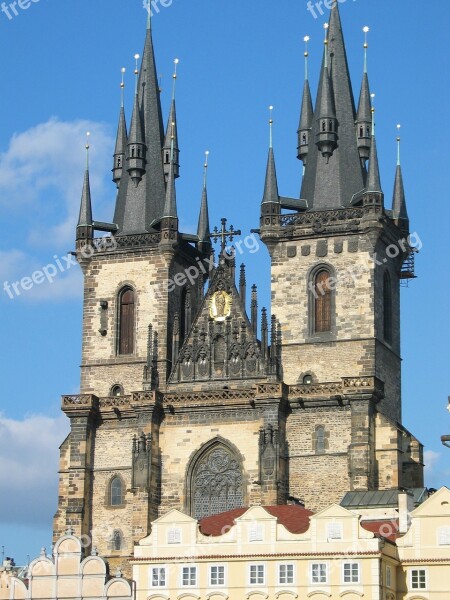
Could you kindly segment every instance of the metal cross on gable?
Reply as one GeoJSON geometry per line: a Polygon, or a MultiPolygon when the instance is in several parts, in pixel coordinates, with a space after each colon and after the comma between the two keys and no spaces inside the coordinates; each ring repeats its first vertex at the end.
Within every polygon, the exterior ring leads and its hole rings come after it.
{"type": "Polygon", "coordinates": [[[222,217],[221,222],[221,229],[219,230],[216,226],[210,236],[215,244],[220,238],[221,244],[221,253],[223,254],[227,245],[227,241],[232,242],[235,236],[241,235],[241,230],[235,230],[231,224],[228,231],[226,230],[227,219],[222,217]]]}

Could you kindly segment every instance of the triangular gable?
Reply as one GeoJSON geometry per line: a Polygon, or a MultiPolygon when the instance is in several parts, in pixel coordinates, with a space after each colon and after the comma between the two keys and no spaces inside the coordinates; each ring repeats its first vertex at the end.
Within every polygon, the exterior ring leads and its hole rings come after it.
{"type": "Polygon", "coordinates": [[[266,521],[277,521],[277,517],[272,516],[264,507],[260,506],[253,506],[248,509],[244,514],[239,517],[235,518],[236,522],[240,521],[243,522],[263,520],[266,521]]]}
{"type": "Polygon", "coordinates": [[[444,486],[434,493],[414,510],[410,513],[412,518],[418,517],[444,515],[450,516],[450,489],[444,486]]]}
{"type": "Polygon", "coordinates": [[[179,351],[179,328],[175,327],[173,350],[174,357],[178,355],[169,383],[218,380],[242,380],[266,378],[274,369],[276,350],[269,359],[267,321],[263,322],[262,343],[258,341],[241,299],[235,283],[235,268],[233,259],[222,257],[219,266],[215,269],[210,285],[185,342],[179,351]]]}
{"type": "Polygon", "coordinates": [[[311,518],[315,520],[322,518],[340,518],[338,519],[347,518],[359,518],[355,514],[349,511],[341,506],[337,504],[332,504],[332,505],[314,514],[311,518]]]}
{"type": "Polygon", "coordinates": [[[175,523],[179,524],[184,523],[197,523],[196,519],[193,518],[177,509],[172,509],[166,513],[152,522],[152,525],[157,524],[170,524],[175,523]]]}

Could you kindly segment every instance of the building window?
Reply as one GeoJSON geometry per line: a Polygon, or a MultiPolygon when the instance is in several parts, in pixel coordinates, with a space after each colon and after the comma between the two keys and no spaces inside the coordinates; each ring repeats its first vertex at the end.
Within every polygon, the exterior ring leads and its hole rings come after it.
{"type": "Polygon", "coordinates": [[[221,586],[225,585],[225,567],[220,565],[215,565],[210,567],[209,580],[210,586],[221,586]]]}
{"type": "Polygon", "coordinates": [[[325,269],[321,269],[315,274],[314,279],[313,293],[314,299],[313,333],[322,333],[331,332],[332,326],[332,291],[329,271],[325,269]]]}
{"type": "Polygon", "coordinates": [[[294,584],[294,564],[280,564],[278,567],[278,585],[287,585],[294,584]]]}
{"type": "Polygon", "coordinates": [[[392,289],[391,280],[388,272],[385,271],[383,281],[383,330],[384,340],[389,344],[391,344],[393,339],[392,330],[392,289]]]}
{"type": "Polygon", "coordinates": [[[111,388],[110,396],[114,397],[118,397],[123,396],[124,392],[123,388],[119,384],[115,385],[111,388]]]}
{"type": "Polygon", "coordinates": [[[249,526],[248,534],[249,538],[249,542],[263,541],[263,525],[259,523],[251,523],[249,526]]]}
{"type": "Polygon", "coordinates": [[[250,585],[265,585],[265,565],[258,564],[254,564],[249,566],[249,579],[250,585]]]}
{"type": "Polygon", "coordinates": [[[167,539],[167,543],[170,544],[180,544],[181,542],[181,530],[178,528],[171,528],[168,530],[167,539]]]}
{"type": "Polygon", "coordinates": [[[313,584],[322,583],[327,583],[328,574],[327,563],[311,563],[311,581],[313,584]]]}
{"type": "Polygon", "coordinates": [[[190,567],[182,567],[182,586],[187,587],[192,587],[197,585],[197,567],[193,567],[189,566],[190,567]]]}
{"type": "Polygon", "coordinates": [[[166,567],[151,567],[151,587],[166,587],[166,567]]]}
{"type": "Polygon", "coordinates": [[[120,506],[124,504],[123,484],[122,479],[118,476],[114,476],[110,483],[110,500],[109,504],[112,506],[120,506]]]}
{"type": "Polygon", "coordinates": [[[423,569],[415,569],[411,571],[411,589],[426,589],[426,571],[423,569]]]}
{"type": "Polygon", "coordinates": [[[316,430],[316,453],[323,453],[325,450],[325,430],[323,426],[319,426],[316,430]]]}
{"type": "Polygon", "coordinates": [[[115,530],[113,534],[112,543],[112,548],[114,551],[118,551],[122,550],[123,544],[123,539],[122,534],[119,530],[115,530]]]}
{"type": "Polygon", "coordinates": [[[208,445],[198,458],[194,458],[192,465],[189,469],[187,478],[188,488],[186,497],[190,498],[191,506],[190,512],[193,517],[197,519],[244,506],[244,479],[240,461],[235,452],[224,443],[215,441],[208,445]]]}
{"type": "Polygon", "coordinates": [[[119,295],[119,355],[128,355],[134,353],[135,310],[135,295],[132,289],[126,287],[119,295]]]}
{"type": "Polygon", "coordinates": [[[392,573],[391,568],[390,566],[386,566],[386,586],[390,588],[392,587],[392,573]]]}
{"type": "Polygon", "coordinates": [[[306,374],[303,378],[303,385],[312,385],[313,381],[313,378],[311,374],[306,374]]]}
{"type": "Polygon", "coordinates": [[[443,527],[439,529],[438,530],[438,545],[442,546],[446,545],[450,545],[450,527],[443,527]]]}
{"type": "Polygon", "coordinates": [[[353,562],[344,563],[343,570],[343,583],[360,583],[360,567],[359,563],[353,562]]]}
{"type": "Polygon", "coordinates": [[[329,523],[327,526],[327,538],[330,539],[334,540],[338,540],[342,539],[342,527],[340,523],[329,523]]]}

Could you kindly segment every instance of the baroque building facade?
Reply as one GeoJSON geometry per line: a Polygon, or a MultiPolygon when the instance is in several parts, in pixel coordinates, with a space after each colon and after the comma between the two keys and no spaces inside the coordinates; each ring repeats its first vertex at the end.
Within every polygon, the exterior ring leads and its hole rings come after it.
{"type": "Polygon", "coordinates": [[[258,310],[257,289],[253,288],[248,302],[244,266],[236,275],[236,259],[229,247],[237,233],[222,220],[222,230],[210,230],[206,176],[201,199],[197,235],[180,232],[175,183],[181,172],[175,98],[172,102],[166,129],[163,124],[150,21],[148,27],[129,130],[123,107],[120,112],[113,168],[118,199],[112,224],[93,220],[89,175],[86,171],[76,236],[76,255],[84,276],[83,328],[80,394],[62,396],[62,409],[71,422],[71,432],[61,447],[59,501],[54,521],[55,542],[70,527],[77,536],[96,548],[111,564],[126,567],[137,542],[150,533],[152,522],[172,509],[197,519],[239,507],[284,505],[289,498],[300,499],[314,511],[340,501],[346,492],[423,486],[422,445],[401,423],[400,280],[412,276],[408,218],[400,164],[397,168],[392,207],[387,208],[381,187],[368,76],[364,72],[358,110],[355,106],[337,3],[331,11],[316,102],[314,109],[309,84],[305,80],[298,135],[298,156],[305,165],[300,199],[285,198],[279,194],[273,147],[269,152],[258,234],[271,255],[272,314],[258,310]],[[220,240],[220,251],[215,259],[212,240],[220,240]],[[96,231],[109,233],[107,237],[95,237],[96,231]]]}

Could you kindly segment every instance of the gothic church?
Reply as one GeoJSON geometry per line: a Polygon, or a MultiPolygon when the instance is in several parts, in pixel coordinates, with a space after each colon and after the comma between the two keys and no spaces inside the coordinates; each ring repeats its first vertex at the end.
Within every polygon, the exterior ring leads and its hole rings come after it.
{"type": "Polygon", "coordinates": [[[221,231],[210,229],[206,178],[201,199],[197,235],[180,232],[175,188],[180,168],[175,98],[164,129],[150,21],[148,25],[130,126],[121,108],[113,166],[113,180],[117,187],[116,211],[110,224],[93,220],[88,169],[85,175],[76,240],[76,255],[84,276],[83,331],[80,394],[63,396],[62,409],[70,420],[71,432],[61,447],[59,501],[54,521],[55,540],[70,527],[113,564],[126,564],[136,542],[149,533],[152,521],[174,507],[198,518],[234,508],[255,505],[271,506],[300,501],[313,511],[340,501],[347,491],[420,487],[423,483],[422,445],[401,425],[400,281],[411,276],[409,246],[404,244],[395,259],[372,262],[372,256],[386,256],[386,249],[408,238],[409,224],[400,164],[397,168],[392,205],[386,201],[381,187],[368,76],[364,71],[357,109],[355,105],[337,2],[332,8],[315,104],[305,79],[298,134],[298,157],[304,164],[300,198],[286,198],[279,194],[273,147],[269,151],[258,233],[271,257],[271,313],[259,312],[256,288],[247,296],[245,273],[227,247],[236,233],[223,222],[221,231]],[[213,238],[220,239],[220,252],[213,253],[213,238]]]}

